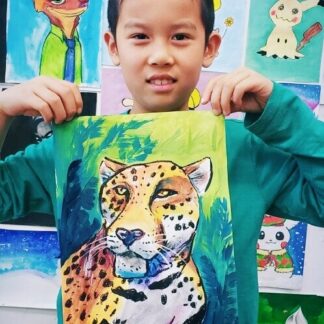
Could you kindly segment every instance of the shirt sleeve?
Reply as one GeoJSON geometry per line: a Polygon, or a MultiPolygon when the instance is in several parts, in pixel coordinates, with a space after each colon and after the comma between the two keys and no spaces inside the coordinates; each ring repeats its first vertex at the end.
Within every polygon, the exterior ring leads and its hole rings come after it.
{"type": "Polygon", "coordinates": [[[36,145],[31,145],[27,147],[25,151],[19,152],[17,154],[9,156],[4,160],[0,162],[0,222],[15,219],[34,212],[53,214],[53,205],[55,194],[55,183],[53,153],[53,139],[49,138],[36,145]]]}
{"type": "Polygon", "coordinates": [[[278,84],[274,84],[273,92],[262,114],[258,115],[247,114],[245,121],[246,128],[264,142],[262,150],[266,150],[266,147],[271,147],[272,152],[277,150],[282,153],[269,155],[255,151],[255,164],[259,174],[258,183],[264,195],[267,195],[267,190],[271,190],[271,183],[275,182],[279,189],[269,207],[269,213],[275,215],[303,221],[316,225],[324,226],[324,123],[316,119],[305,103],[289,90],[278,84]],[[273,163],[277,165],[275,173],[271,173],[271,167],[273,163]],[[282,159],[277,157],[286,157],[282,159]]]}

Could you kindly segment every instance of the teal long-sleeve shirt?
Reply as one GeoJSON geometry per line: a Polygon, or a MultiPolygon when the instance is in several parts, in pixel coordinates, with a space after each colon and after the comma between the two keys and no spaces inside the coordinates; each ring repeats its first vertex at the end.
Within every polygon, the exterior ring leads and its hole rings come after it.
{"type": "MultiPolygon", "coordinates": [[[[247,114],[245,121],[226,120],[226,144],[227,150],[229,185],[233,222],[234,250],[237,273],[239,322],[249,324],[257,323],[258,295],[256,255],[256,246],[263,217],[267,213],[305,222],[324,227],[324,123],[315,119],[312,113],[300,99],[280,85],[275,84],[273,92],[262,114],[247,114]]],[[[32,212],[53,213],[55,204],[55,189],[53,140],[49,139],[37,145],[31,145],[25,151],[9,157],[0,163],[0,221],[17,218],[32,212]]]]}

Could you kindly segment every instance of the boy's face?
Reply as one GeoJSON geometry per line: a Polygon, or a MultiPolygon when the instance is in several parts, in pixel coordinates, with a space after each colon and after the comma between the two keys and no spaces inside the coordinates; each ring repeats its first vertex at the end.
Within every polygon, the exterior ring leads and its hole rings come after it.
{"type": "Polygon", "coordinates": [[[121,65],[125,81],[134,99],[134,105],[132,112],[136,113],[186,110],[188,106],[188,100],[199,78],[201,67],[210,65],[217,51],[220,41],[219,36],[213,33],[206,47],[205,43],[205,31],[201,19],[200,0],[123,0],[121,3],[120,14],[117,26],[116,42],[110,32],[104,36],[114,63],[121,65]]]}

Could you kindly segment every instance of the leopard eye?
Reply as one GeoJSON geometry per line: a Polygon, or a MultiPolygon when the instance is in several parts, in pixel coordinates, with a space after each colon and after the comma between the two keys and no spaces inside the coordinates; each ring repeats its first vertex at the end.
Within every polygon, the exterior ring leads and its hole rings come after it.
{"type": "Polygon", "coordinates": [[[157,198],[164,198],[177,194],[177,192],[173,190],[166,189],[162,189],[158,191],[155,196],[157,198]]]}
{"type": "Polygon", "coordinates": [[[118,186],[114,188],[115,192],[119,195],[123,195],[124,196],[128,194],[129,193],[127,188],[123,186],[118,186]]]}
{"type": "Polygon", "coordinates": [[[284,10],[284,5],[282,4],[280,5],[279,5],[278,9],[280,10],[284,10]]]}

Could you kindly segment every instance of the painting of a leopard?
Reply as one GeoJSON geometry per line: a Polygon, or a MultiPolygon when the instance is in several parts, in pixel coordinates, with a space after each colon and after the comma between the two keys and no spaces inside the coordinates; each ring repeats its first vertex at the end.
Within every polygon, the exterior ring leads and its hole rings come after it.
{"type": "Polygon", "coordinates": [[[93,324],[116,323],[200,323],[204,317],[206,300],[203,285],[198,271],[191,256],[192,243],[196,232],[199,218],[199,197],[205,193],[212,179],[212,168],[210,158],[205,158],[183,167],[169,161],[156,161],[148,163],[126,165],[104,157],[100,165],[99,172],[102,182],[99,197],[102,216],[102,227],[96,235],[82,246],[66,260],[62,267],[63,315],[65,323],[89,323],[93,324]]]}

